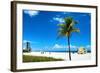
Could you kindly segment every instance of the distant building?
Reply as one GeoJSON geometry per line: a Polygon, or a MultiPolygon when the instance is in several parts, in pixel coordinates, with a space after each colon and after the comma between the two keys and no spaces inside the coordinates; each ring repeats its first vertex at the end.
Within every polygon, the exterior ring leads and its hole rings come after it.
{"type": "Polygon", "coordinates": [[[24,51],[22,52],[31,52],[30,42],[26,42],[26,48],[22,50],[24,51]]]}
{"type": "Polygon", "coordinates": [[[77,54],[86,54],[87,52],[85,48],[84,47],[80,47],[77,52],[79,53],[77,54]]]}

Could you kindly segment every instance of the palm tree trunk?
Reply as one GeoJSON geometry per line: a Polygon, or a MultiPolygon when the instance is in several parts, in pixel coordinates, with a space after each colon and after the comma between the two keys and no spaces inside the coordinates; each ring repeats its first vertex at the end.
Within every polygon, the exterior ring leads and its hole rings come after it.
{"type": "Polygon", "coordinates": [[[70,36],[68,36],[68,42],[69,54],[69,59],[71,62],[71,55],[70,44],[70,36]]]}

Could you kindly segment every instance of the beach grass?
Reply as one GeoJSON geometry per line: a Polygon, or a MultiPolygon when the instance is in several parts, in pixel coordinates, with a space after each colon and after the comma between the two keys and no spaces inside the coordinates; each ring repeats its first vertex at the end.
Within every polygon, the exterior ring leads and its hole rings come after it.
{"type": "Polygon", "coordinates": [[[35,56],[27,55],[23,55],[23,62],[41,62],[54,61],[63,61],[63,59],[58,59],[51,57],[39,56],[35,56]]]}

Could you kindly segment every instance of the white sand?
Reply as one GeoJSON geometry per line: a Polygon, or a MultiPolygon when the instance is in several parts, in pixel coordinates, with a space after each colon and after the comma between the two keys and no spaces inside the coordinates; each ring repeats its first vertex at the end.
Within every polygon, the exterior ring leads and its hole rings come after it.
{"type": "MultiPolygon", "coordinates": [[[[51,52],[46,52],[43,54],[40,52],[33,52],[29,53],[23,53],[24,55],[28,55],[39,56],[43,56],[57,58],[58,60],[58,58],[66,60],[69,60],[69,53],[65,53],[61,52],[63,53],[57,52],[53,52],[49,53],[51,52]]],[[[71,54],[72,60],[90,60],[91,58],[91,53],[82,54],[72,53],[71,54]]]]}

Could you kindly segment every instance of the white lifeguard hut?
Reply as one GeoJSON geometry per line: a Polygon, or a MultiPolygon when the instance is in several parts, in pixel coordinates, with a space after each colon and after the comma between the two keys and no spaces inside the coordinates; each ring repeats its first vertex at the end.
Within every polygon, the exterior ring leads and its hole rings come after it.
{"type": "Polygon", "coordinates": [[[87,52],[85,48],[84,47],[80,47],[77,52],[79,54],[86,54],[87,52]]]}

